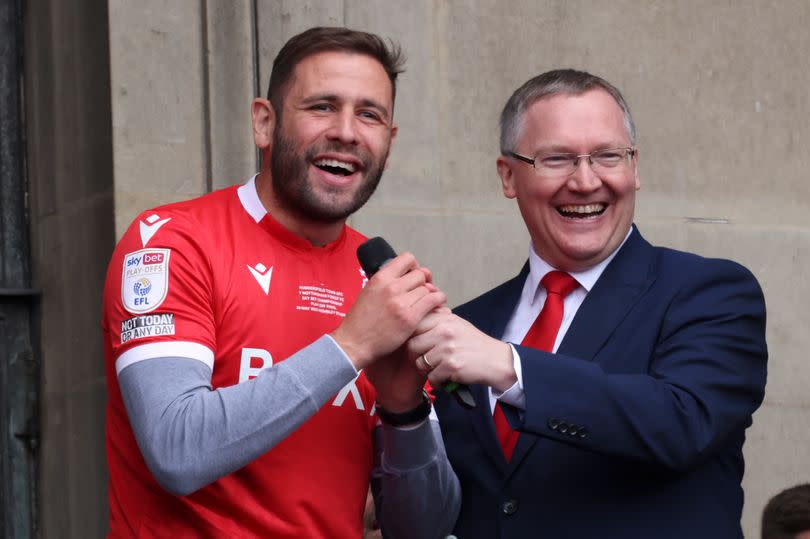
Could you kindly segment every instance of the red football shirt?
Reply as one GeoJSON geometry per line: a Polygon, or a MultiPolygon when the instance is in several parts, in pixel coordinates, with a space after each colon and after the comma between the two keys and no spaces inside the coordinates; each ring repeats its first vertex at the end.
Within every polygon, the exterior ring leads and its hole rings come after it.
{"type": "Polygon", "coordinates": [[[366,282],[356,258],[356,248],[365,238],[346,226],[338,241],[319,249],[282,227],[263,209],[252,180],[243,186],[227,188],[187,202],[172,204],[142,213],[132,224],[116,247],[108,270],[104,294],[103,326],[108,390],[107,441],[111,535],[115,536],[210,537],[361,537],[362,516],[372,462],[371,432],[377,417],[373,415],[374,389],[362,375],[284,440],[251,464],[188,496],[176,497],[161,489],[147,469],[130,426],[117,381],[117,372],[136,362],[156,357],[181,356],[196,359],[211,366],[214,389],[245,382],[336,328],[366,282]]]}

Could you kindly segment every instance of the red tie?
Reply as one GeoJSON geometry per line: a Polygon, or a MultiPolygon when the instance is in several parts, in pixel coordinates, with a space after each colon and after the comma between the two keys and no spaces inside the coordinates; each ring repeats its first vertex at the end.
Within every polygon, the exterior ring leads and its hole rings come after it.
{"type": "MultiPolygon", "coordinates": [[[[578,282],[567,273],[559,271],[551,271],[544,276],[541,282],[547,293],[546,299],[542,309],[523,339],[522,345],[545,351],[552,351],[563,317],[563,306],[564,298],[578,287],[578,282]]],[[[497,435],[507,462],[511,459],[518,437],[518,432],[511,429],[498,401],[495,407],[493,416],[497,435]]]]}

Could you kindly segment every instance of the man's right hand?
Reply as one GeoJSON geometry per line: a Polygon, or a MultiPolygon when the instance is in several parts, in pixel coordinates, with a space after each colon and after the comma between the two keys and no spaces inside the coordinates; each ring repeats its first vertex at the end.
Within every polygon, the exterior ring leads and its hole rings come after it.
{"type": "Polygon", "coordinates": [[[349,357],[357,370],[362,369],[377,359],[394,351],[412,335],[417,325],[428,313],[445,304],[447,296],[431,283],[430,272],[425,268],[420,267],[415,257],[409,253],[403,253],[390,261],[371,278],[338,328],[330,334],[349,357]]]}
{"type": "Polygon", "coordinates": [[[410,357],[417,358],[422,357],[422,368],[426,354],[429,358],[431,368],[428,372],[428,379],[433,387],[438,387],[449,380],[464,384],[485,384],[503,393],[518,381],[510,344],[493,338],[479,330],[472,324],[447,310],[440,310],[429,315],[418,324],[414,335],[408,342],[407,347],[410,357]]]}

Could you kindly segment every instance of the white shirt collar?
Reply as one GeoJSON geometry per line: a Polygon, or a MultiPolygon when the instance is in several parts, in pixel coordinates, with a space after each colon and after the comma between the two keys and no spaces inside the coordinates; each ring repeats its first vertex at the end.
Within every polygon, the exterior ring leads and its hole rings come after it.
{"type": "MultiPolygon", "coordinates": [[[[527,278],[527,284],[524,288],[525,293],[530,293],[531,297],[523,298],[530,304],[534,304],[539,295],[540,282],[547,273],[557,270],[540,257],[535,250],[530,242],[529,249],[529,258],[530,272],[527,278]]],[[[632,232],[633,226],[632,226],[621,243],[609,256],[591,268],[578,272],[569,272],[586,291],[586,293],[590,291],[605,269],[615,256],[627,240],[632,232]]]]}
{"type": "Polygon", "coordinates": [[[258,224],[268,212],[259,198],[255,181],[258,173],[244,184],[238,188],[238,195],[243,207],[258,224]]]}

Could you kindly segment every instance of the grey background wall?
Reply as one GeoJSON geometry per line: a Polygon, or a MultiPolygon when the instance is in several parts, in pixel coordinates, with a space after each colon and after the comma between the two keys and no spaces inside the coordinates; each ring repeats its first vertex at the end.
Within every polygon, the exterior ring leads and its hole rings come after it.
{"type": "Polygon", "coordinates": [[[50,41],[30,44],[39,54],[31,67],[32,95],[50,105],[64,130],[49,132],[54,116],[36,116],[30,143],[36,277],[44,292],[43,407],[43,442],[40,507],[44,537],[101,536],[106,520],[103,448],[103,371],[97,321],[103,270],[113,242],[140,210],[243,181],[258,169],[249,123],[249,100],[265,91],[273,56],[288,37],[312,25],[342,25],[376,32],[400,43],[410,58],[399,88],[395,114],[400,130],[384,180],[370,203],[350,223],[369,235],[384,235],[400,250],[413,250],[456,305],[517,272],[526,256],[529,241],[514,203],[502,197],[495,169],[498,112],[510,93],[530,76],[555,67],[575,66],[604,76],[624,91],[638,124],[642,189],[638,197],[636,223],[652,242],[740,261],[755,273],[764,288],[769,310],[768,336],[771,355],[766,399],[747,435],[744,526],[747,538],[757,537],[759,512],[769,497],[782,488],[810,478],[810,379],[807,284],[802,271],[810,265],[810,159],[805,149],[810,136],[810,2],[612,0],[455,1],[447,0],[382,1],[114,0],[103,6],[89,1],[72,11],[51,0],[27,17],[29,36],[50,35],[50,41]],[[81,290],[78,336],[65,326],[75,297],[57,293],[68,285],[72,276],[81,290]],[[78,274],[59,272],[76,252],[92,261],[78,274]],[[66,232],[66,222],[80,223],[71,235],[66,232]],[[58,102],[47,90],[61,89],[58,102]],[[91,11],[98,26],[85,22],[91,11]]]}

